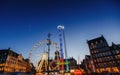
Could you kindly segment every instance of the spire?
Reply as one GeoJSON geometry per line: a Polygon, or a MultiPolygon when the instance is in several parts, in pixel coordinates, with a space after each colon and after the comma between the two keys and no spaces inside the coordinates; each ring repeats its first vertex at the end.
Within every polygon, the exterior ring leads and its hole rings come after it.
{"type": "Polygon", "coordinates": [[[10,47],[7,49],[10,50],[10,47]]]}
{"type": "Polygon", "coordinates": [[[113,42],[112,41],[112,46],[115,45],[117,45],[113,42]]]}

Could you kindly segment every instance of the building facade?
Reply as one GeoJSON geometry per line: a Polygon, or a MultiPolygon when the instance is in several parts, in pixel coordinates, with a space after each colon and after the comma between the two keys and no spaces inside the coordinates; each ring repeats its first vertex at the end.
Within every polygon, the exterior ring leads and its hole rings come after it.
{"type": "Polygon", "coordinates": [[[119,70],[118,66],[119,66],[120,58],[119,60],[120,56],[120,48],[118,45],[117,47],[113,46],[109,46],[106,40],[103,36],[100,36],[100,37],[90,40],[87,41],[89,47],[91,59],[92,59],[94,67],[94,71],[97,72],[101,72],[105,71],[112,72],[118,72],[119,70]]]}
{"type": "Polygon", "coordinates": [[[25,61],[25,60],[22,56],[22,55],[15,52],[11,50],[9,49],[11,48],[7,49],[0,50],[0,73],[11,73],[15,72],[13,73],[18,72],[25,73],[30,71],[31,67],[32,68],[30,64],[29,66],[29,63],[25,61]]]}
{"type": "Polygon", "coordinates": [[[73,69],[79,68],[78,64],[77,66],[77,61],[72,57],[68,59],[69,64],[68,62],[69,68],[70,70],[73,69]]]}
{"type": "Polygon", "coordinates": [[[91,59],[90,55],[85,55],[85,57],[81,63],[81,65],[80,65],[83,70],[84,68],[84,71],[88,73],[93,72],[94,68],[93,63],[91,59]]]}
{"type": "Polygon", "coordinates": [[[120,44],[114,44],[113,42],[111,47],[110,45],[110,50],[113,50],[111,51],[113,55],[114,61],[115,64],[114,64],[116,67],[116,69],[117,67],[120,73],[120,44]]]}

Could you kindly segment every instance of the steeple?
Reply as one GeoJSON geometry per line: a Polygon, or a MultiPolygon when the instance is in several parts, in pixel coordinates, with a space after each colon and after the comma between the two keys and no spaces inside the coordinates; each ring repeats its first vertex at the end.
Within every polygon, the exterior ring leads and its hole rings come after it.
{"type": "Polygon", "coordinates": [[[113,42],[112,41],[112,46],[115,45],[117,45],[113,42]]]}

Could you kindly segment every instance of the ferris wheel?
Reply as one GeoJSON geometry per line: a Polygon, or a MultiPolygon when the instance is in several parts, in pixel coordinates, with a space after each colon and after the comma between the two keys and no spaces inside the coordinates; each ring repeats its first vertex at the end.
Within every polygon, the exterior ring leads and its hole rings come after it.
{"type": "MultiPolygon", "coordinates": [[[[47,40],[43,40],[35,44],[30,51],[28,58],[33,64],[35,67],[37,72],[42,72],[43,70],[46,71],[48,66],[48,54],[47,50],[48,50],[47,44],[49,41],[49,40],[45,39],[47,40]]],[[[50,40],[50,43],[51,44],[50,47],[51,45],[50,49],[51,47],[50,52],[50,56],[51,58],[49,68],[50,70],[59,69],[59,65],[56,63],[59,62],[59,58],[56,59],[58,60],[55,60],[53,59],[55,50],[56,51],[59,52],[59,47],[57,43],[50,40]]]]}

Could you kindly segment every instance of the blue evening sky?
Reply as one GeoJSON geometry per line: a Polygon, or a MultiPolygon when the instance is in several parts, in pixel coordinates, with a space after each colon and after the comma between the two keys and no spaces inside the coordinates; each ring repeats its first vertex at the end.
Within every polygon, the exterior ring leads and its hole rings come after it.
{"type": "Polygon", "coordinates": [[[5,49],[9,47],[13,50],[17,52],[22,54],[26,59],[31,49],[36,43],[45,39],[47,39],[47,35],[50,31],[51,35],[52,33],[51,40],[55,41],[59,44],[59,39],[58,35],[59,35],[58,31],[57,26],[61,24],[65,26],[65,30],[66,40],[67,45],[68,57],[74,57],[77,61],[78,55],[82,61],[83,57],[84,59],[84,56],[89,54],[89,49],[86,41],[98,37],[102,35],[105,37],[109,44],[110,46],[112,41],[113,42],[117,44],[120,44],[120,1],[118,0],[0,0],[0,49],[5,49]]]}

